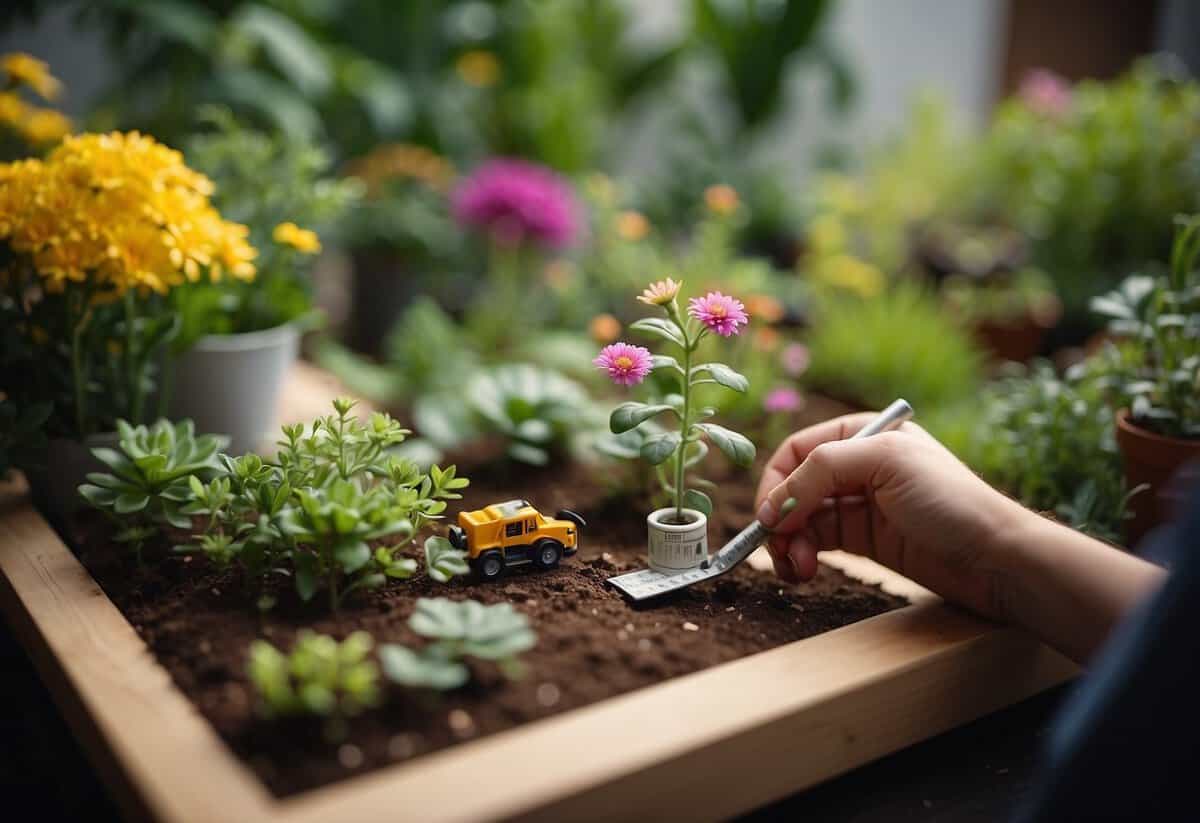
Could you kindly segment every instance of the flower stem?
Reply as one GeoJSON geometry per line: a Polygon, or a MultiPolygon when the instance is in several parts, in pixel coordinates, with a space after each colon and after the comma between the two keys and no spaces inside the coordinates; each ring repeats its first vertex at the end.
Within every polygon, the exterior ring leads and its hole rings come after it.
{"type": "Polygon", "coordinates": [[[126,290],[123,297],[125,320],[125,345],[124,356],[126,375],[128,381],[129,401],[128,415],[131,423],[136,426],[141,423],[143,401],[142,382],[137,360],[134,349],[135,345],[135,314],[134,295],[132,290],[126,290]]]}
{"type": "Polygon", "coordinates": [[[676,306],[673,300],[668,309],[668,314],[679,330],[684,340],[682,388],[683,403],[681,425],[681,437],[676,456],[675,498],[676,518],[678,522],[683,523],[683,507],[685,472],[685,460],[690,424],[691,368],[692,342],[689,337],[685,325],[680,322],[676,306]]]}
{"type": "MultiPolygon", "coordinates": [[[[71,357],[73,382],[74,388],[77,434],[81,439],[86,433],[86,374],[83,359],[83,336],[86,332],[92,318],[92,307],[85,302],[86,307],[84,311],[80,313],[78,321],[74,325],[72,333],[71,357]]],[[[87,302],[87,295],[80,295],[79,300],[87,302]]]]}

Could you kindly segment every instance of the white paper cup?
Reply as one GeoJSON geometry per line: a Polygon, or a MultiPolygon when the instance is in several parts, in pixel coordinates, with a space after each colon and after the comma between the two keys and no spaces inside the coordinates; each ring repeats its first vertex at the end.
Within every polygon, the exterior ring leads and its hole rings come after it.
{"type": "Polygon", "coordinates": [[[671,573],[685,571],[699,567],[708,557],[707,528],[707,518],[703,513],[692,509],[683,509],[683,513],[688,522],[683,524],[671,523],[677,511],[673,506],[654,511],[647,517],[649,566],[656,571],[671,573]]]}

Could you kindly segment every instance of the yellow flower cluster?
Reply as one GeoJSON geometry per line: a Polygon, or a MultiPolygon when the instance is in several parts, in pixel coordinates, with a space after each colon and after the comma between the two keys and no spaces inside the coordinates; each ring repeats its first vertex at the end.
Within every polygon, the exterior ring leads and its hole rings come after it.
{"type": "Polygon", "coordinates": [[[223,220],[209,200],[214,186],[208,178],[186,167],[181,154],[138,132],[68,136],[46,159],[0,164],[0,240],[29,260],[49,291],[60,291],[70,282],[87,283],[98,297],[121,294],[130,289],[164,292],[186,280],[194,281],[206,274],[215,281],[225,274],[248,280],[254,278],[256,250],[248,243],[248,227],[223,220]]]}
{"type": "Polygon", "coordinates": [[[20,97],[19,88],[26,87],[45,100],[56,100],[62,89],[60,82],[50,74],[47,64],[25,53],[11,53],[0,56],[0,68],[6,79],[6,86],[0,93],[0,125],[7,127],[21,136],[24,140],[33,145],[43,145],[56,142],[71,131],[71,120],[58,111],[29,104],[20,97]]]}
{"type": "Polygon", "coordinates": [[[486,50],[470,50],[461,55],[455,62],[455,69],[461,79],[469,85],[479,88],[487,88],[493,86],[499,81],[502,71],[500,62],[494,53],[486,50]]]}
{"type": "Polygon", "coordinates": [[[302,228],[291,222],[285,222],[276,226],[273,231],[273,239],[277,244],[285,245],[305,254],[314,254],[320,252],[321,248],[319,237],[314,231],[302,228]]]}
{"type": "Polygon", "coordinates": [[[384,184],[395,179],[412,179],[436,191],[443,191],[449,188],[455,177],[455,169],[448,160],[423,146],[401,143],[382,145],[350,164],[347,170],[349,175],[359,178],[366,184],[368,196],[377,196],[384,184]]]}

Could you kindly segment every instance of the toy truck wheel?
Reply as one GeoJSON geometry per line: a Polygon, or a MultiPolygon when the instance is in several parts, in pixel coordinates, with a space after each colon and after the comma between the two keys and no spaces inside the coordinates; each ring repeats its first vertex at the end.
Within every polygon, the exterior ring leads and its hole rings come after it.
{"type": "Polygon", "coordinates": [[[503,571],[505,564],[502,555],[497,551],[489,551],[480,555],[475,562],[475,568],[480,578],[484,580],[493,580],[499,577],[503,571]]]}
{"type": "Polygon", "coordinates": [[[535,542],[533,558],[535,564],[541,569],[551,569],[558,565],[563,553],[563,545],[555,539],[543,539],[535,542]]]}

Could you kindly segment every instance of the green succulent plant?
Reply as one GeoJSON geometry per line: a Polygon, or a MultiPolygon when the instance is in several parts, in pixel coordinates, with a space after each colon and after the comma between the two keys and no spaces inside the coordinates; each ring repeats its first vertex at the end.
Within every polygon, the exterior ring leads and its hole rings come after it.
{"type": "Polygon", "coordinates": [[[403,686],[447,690],[464,685],[470,678],[470,670],[464,661],[473,658],[495,662],[509,677],[519,677],[523,671],[518,655],[536,645],[537,638],[526,617],[506,602],[487,606],[475,600],[454,601],[444,598],[421,598],[408,624],[413,631],[433,641],[418,651],[394,644],[381,646],[380,659],[384,673],[392,681],[403,686]]]}
{"type": "Polygon", "coordinates": [[[284,653],[266,641],[255,641],[251,647],[247,671],[258,698],[260,713],[269,718],[294,715],[310,714],[326,718],[326,736],[334,741],[345,735],[345,720],[380,702],[379,669],[370,656],[374,643],[370,635],[362,631],[354,632],[340,643],[332,637],[302,630],[298,635],[290,653],[284,653]]]}
{"type": "Polygon", "coordinates": [[[568,453],[579,448],[581,435],[602,423],[602,417],[581,385],[555,371],[526,364],[507,364],[477,371],[467,377],[461,390],[424,396],[414,403],[413,415],[418,430],[444,450],[460,447],[474,439],[489,436],[502,438],[506,445],[506,456],[515,461],[539,466],[548,464],[553,455],[568,453]]]}
{"type": "Polygon", "coordinates": [[[192,421],[186,420],[174,424],[162,419],[151,425],[132,426],[118,419],[119,449],[97,448],[92,450],[95,457],[109,468],[110,472],[89,473],[85,484],[79,486],[79,493],[89,504],[121,520],[125,526],[115,539],[132,545],[139,557],[145,540],[160,527],[167,525],[182,529],[191,528],[192,522],[187,507],[192,495],[191,481],[213,478],[220,470],[216,452],[228,441],[217,435],[196,436],[192,421]]]}

